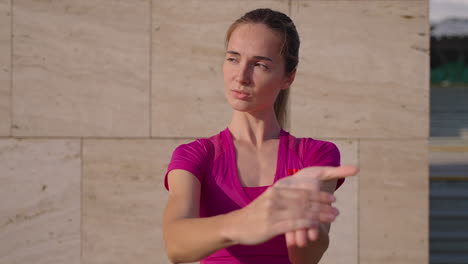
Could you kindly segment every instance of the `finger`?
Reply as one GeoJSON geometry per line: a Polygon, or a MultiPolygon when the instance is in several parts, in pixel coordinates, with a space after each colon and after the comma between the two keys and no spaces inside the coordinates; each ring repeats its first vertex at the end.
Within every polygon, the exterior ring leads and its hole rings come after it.
{"type": "Polygon", "coordinates": [[[331,193],[325,191],[321,191],[319,194],[319,202],[324,203],[330,204],[336,201],[336,197],[332,194],[329,194],[331,193]]]}
{"type": "Polygon", "coordinates": [[[293,202],[303,202],[301,203],[310,202],[317,202],[326,203],[330,204],[336,201],[336,197],[332,194],[326,191],[314,190],[305,189],[299,188],[298,189],[290,188],[276,187],[275,190],[277,197],[277,201],[285,201],[288,203],[293,202]]]}
{"type": "Polygon", "coordinates": [[[296,245],[301,248],[306,246],[307,245],[308,235],[307,230],[309,230],[304,228],[302,229],[296,230],[295,233],[296,245]]]}
{"type": "Polygon", "coordinates": [[[280,187],[275,189],[275,194],[276,196],[273,205],[275,209],[285,210],[297,208],[301,210],[304,208],[311,207],[313,203],[317,204],[321,203],[326,204],[331,204],[335,200],[336,200],[334,196],[329,193],[325,192],[316,192],[303,189],[298,189],[284,188],[280,187]]]}
{"type": "Polygon", "coordinates": [[[284,234],[290,231],[294,231],[298,229],[305,228],[315,228],[319,226],[319,220],[307,219],[303,218],[305,219],[297,219],[278,221],[271,225],[271,230],[274,236],[281,234],[284,234]]]}
{"type": "Polygon", "coordinates": [[[306,217],[312,220],[317,220],[321,222],[327,223],[331,223],[332,222],[336,219],[339,214],[339,212],[336,208],[327,206],[330,207],[326,209],[322,209],[318,212],[312,210],[305,213],[304,212],[305,217],[306,217]]]}
{"type": "Polygon", "coordinates": [[[308,237],[310,241],[316,241],[318,239],[319,235],[318,225],[317,227],[311,228],[308,229],[307,234],[308,232],[308,237]]]}
{"type": "Polygon", "coordinates": [[[339,210],[335,207],[332,206],[328,204],[321,204],[320,206],[319,213],[330,214],[335,215],[333,216],[338,216],[339,214],[339,210]]]}
{"type": "Polygon", "coordinates": [[[285,236],[287,247],[295,246],[296,244],[295,231],[290,231],[286,233],[285,236]]]}
{"type": "Polygon", "coordinates": [[[275,205],[275,212],[271,216],[273,221],[284,221],[288,220],[305,218],[313,220],[319,220],[326,222],[333,221],[339,212],[337,208],[333,207],[330,203],[326,202],[325,203],[316,201],[309,201],[285,200],[287,199],[278,201],[275,205]]]}
{"type": "MultiPolygon", "coordinates": [[[[290,207],[286,207],[271,214],[271,219],[273,222],[294,221],[299,221],[305,219],[312,221],[318,222],[320,217],[320,204],[316,203],[309,207],[301,205],[302,206],[298,206],[294,204],[291,204],[290,207]]],[[[326,212],[322,212],[325,214],[330,214],[330,209],[326,212]]],[[[308,226],[303,226],[306,227],[308,226]]]]}
{"type": "Polygon", "coordinates": [[[338,213],[334,213],[328,212],[326,213],[322,212],[319,214],[319,218],[320,222],[329,223],[333,222],[337,217],[340,214],[338,213]]]}
{"type": "Polygon", "coordinates": [[[323,171],[320,174],[318,178],[323,181],[339,179],[339,178],[343,178],[355,175],[359,172],[359,168],[355,166],[347,165],[343,165],[345,166],[335,167],[323,167],[323,171]]]}
{"type": "Polygon", "coordinates": [[[321,192],[319,188],[310,189],[304,188],[279,187],[275,187],[275,190],[280,199],[296,199],[311,200],[317,200],[321,198],[321,192]]]}
{"type": "MultiPolygon", "coordinates": [[[[320,191],[322,185],[322,181],[315,176],[311,177],[306,177],[302,174],[298,176],[291,176],[284,178],[279,181],[275,183],[274,187],[286,188],[295,189],[293,190],[304,189],[318,192],[319,191],[320,191]]],[[[314,175],[318,173],[316,172],[315,171],[314,175]]]]}

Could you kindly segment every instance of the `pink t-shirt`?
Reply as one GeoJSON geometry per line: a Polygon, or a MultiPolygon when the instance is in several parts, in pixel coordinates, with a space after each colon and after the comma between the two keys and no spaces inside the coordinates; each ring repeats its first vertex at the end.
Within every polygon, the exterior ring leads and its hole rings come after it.
{"type": "MultiPolygon", "coordinates": [[[[168,190],[167,175],[172,169],[182,169],[190,172],[197,177],[201,184],[200,217],[207,217],[227,213],[244,207],[254,200],[270,186],[250,187],[243,187],[238,176],[236,153],[231,132],[227,128],[218,134],[211,137],[198,139],[190,143],[178,146],[174,151],[165,176],[165,186],[168,190]]],[[[282,129],[280,135],[275,177],[273,182],[288,176],[305,167],[318,166],[340,166],[340,154],[336,145],[330,142],[306,138],[296,138],[282,129]]],[[[222,249],[202,260],[201,264],[251,264],[255,263],[290,264],[284,235],[280,235],[262,244],[253,246],[237,245],[222,249]]],[[[336,189],[340,187],[345,179],[339,179],[336,189]]]]}

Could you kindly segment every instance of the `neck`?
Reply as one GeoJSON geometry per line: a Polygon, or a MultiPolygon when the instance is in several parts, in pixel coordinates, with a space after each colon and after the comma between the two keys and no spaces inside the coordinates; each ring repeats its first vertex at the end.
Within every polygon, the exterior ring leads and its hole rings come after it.
{"type": "Polygon", "coordinates": [[[228,127],[233,136],[234,140],[238,140],[255,146],[260,147],[265,141],[273,139],[278,139],[280,134],[281,128],[275,114],[273,108],[272,110],[252,113],[235,111],[234,110],[231,122],[228,127]]]}

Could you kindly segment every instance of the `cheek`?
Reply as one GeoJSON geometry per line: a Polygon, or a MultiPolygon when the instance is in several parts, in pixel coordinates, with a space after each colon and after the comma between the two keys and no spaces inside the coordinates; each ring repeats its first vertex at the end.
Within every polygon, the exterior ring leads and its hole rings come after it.
{"type": "Polygon", "coordinates": [[[256,76],[255,80],[257,85],[261,87],[262,87],[262,92],[269,93],[270,93],[275,90],[280,90],[281,78],[273,74],[265,73],[260,73],[256,76]]]}
{"type": "Polygon", "coordinates": [[[223,79],[225,83],[228,83],[232,78],[232,71],[231,67],[228,67],[230,66],[225,64],[227,63],[224,63],[222,69],[223,75],[223,79]]]}
{"type": "Polygon", "coordinates": [[[266,101],[274,101],[279,93],[281,89],[281,83],[282,79],[273,77],[274,76],[269,76],[269,78],[262,78],[258,80],[258,83],[261,88],[258,91],[259,98],[261,98],[266,101]]]}

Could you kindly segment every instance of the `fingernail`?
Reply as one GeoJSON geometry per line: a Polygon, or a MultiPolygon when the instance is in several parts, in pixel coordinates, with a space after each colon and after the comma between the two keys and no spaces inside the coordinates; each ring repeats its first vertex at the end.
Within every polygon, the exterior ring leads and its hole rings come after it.
{"type": "Polygon", "coordinates": [[[337,208],[333,208],[333,214],[334,212],[335,216],[338,216],[340,213],[338,209],[337,208]]]}

